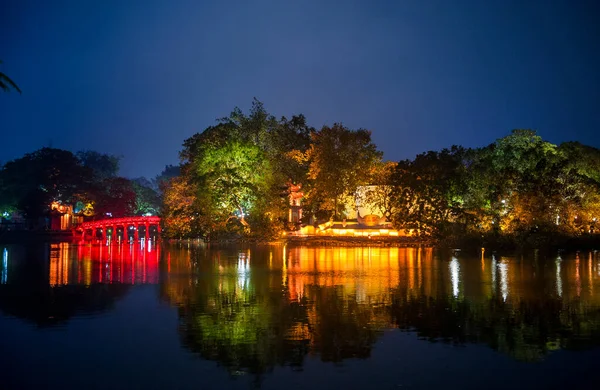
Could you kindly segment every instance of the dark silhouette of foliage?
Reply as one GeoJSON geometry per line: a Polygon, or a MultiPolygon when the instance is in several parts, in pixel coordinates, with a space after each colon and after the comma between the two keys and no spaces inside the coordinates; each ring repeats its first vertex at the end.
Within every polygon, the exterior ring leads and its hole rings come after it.
{"type": "MultiPolygon", "coordinates": [[[[4,92],[8,92],[12,89],[16,90],[19,94],[21,91],[15,82],[9,78],[6,74],[0,72],[0,87],[4,92]]],[[[0,64],[1,66],[2,62],[0,59],[0,64]]]]}

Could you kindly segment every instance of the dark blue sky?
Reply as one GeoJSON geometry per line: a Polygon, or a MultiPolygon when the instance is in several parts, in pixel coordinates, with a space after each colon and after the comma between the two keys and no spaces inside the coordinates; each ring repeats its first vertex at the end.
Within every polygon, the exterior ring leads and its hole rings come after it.
{"type": "Polygon", "coordinates": [[[246,111],[255,96],[276,116],[304,113],[314,127],[340,122],[352,128],[371,128],[374,140],[389,160],[412,158],[419,152],[460,144],[472,147],[487,145],[515,128],[533,128],[552,143],[574,139],[600,148],[600,6],[598,1],[507,0],[317,1],[201,1],[197,0],[53,1],[1,0],[0,11],[0,69],[18,83],[24,94],[0,93],[0,160],[5,162],[46,145],[73,150],[91,149],[122,156],[122,175],[154,177],[167,163],[176,163],[183,140],[227,115],[236,105],[246,111]]]}

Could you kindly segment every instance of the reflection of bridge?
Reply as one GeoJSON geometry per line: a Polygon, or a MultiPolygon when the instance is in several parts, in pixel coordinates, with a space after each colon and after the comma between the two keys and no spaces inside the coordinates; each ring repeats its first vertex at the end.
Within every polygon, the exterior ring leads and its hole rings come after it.
{"type": "Polygon", "coordinates": [[[51,287],[66,285],[92,285],[98,283],[157,284],[159,280],[160,245],[154,245],[152,241],[126,244],[114,242],[108,245],[103,244],[97,245],[91,244],[75,245],[65,242],[50,245],[49,283],[51,287]]]}
{"type": "Polygon", "coordinates": [[[104,240],[109,238],[112,240],[121,240],[126,241],[131,237],[136,241],[143,237],[147,240],[152,236],[158,236],[160,233],[160,217],[154,216],[148,216],[144,217],[136,217],[114,218],[82,223],[74,229],[74,235],[81,234],[81,239],[85,241],[86,233],[91,232],[92,239],[99,239],[104,240]],[[140,230],[143,234],[140,238],[140,230]]]}

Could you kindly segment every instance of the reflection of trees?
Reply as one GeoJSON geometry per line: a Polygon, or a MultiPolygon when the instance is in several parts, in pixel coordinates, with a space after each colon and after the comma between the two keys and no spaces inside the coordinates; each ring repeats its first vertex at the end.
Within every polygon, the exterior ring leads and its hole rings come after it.
{"type": "Polygon", "coordinates": [[[355,296],[345,295],[343,286],[324,287],[318,286],[312,286],[308,291],[309,300],[314,302],[310,324],[314,352],[320,353],[322,361],[339,361],[343,359],[355,357],[366,358],[370,356],[371,348],[377,338],[385,320],[375,320],[385,314],[385,308],[358,303],[355,296]]]}
{"type": "Polygon", "coordinates": [[[600,346],[600,309],[591,310],[579,301],[573,301],[565,305],[559,299],[537,300],[521,300],[510,305],[497,297],[491,297],[481,303],[475,303],[466,299],[456,300],[449,296],[431,297],[409,297],[395,290],[390,313],[398,327],[405,330],[416,331],[419,337],[431,341],[442,341],[460,344],[465,343],[485,344],[494,349],[520,360],[532,361],[540,359],[550,351],[560,348],[567,349],[600,346]]]}
{"type": "Polygon", "coordinates": [[[49,281],[50,273],[48,245],[41,244],[27,247],[12,247],[8,273],[7,284],[0,284],[0,310],[7,314],[30,321],[39,326],[51,326],[63,323],[76,316],[88,315],[103,312],[111,309],[117,301],[125,296],[129,289],[129,285],[117,284],[92,284],[88,286],[71,284],[52,287],[49,281]]]}
{"type": "Polygon", "coordinates": [[[57,287],[51,287],[47,285],[36,288],[24,288],[20,285],[6,285],[0,286],[0,309],[5,313],[33,322],[39,326],[52,326],[67,322],[71,317],[89,315],[110,310],[114,305],[116,301],[124,297],[129,289],[129,285],[117,284],[96,284],[88,286],[72,285],[57,287]]]}
{"type": "Polygon", "coordinates": [[[260,373],[269,371],[276,365],[301,366],[308,351],[319,353],[323,361],[338,361],[352,357],[367,358],[370,354],[371,346],[376,340],[380,328],[374,325],[373,317],[374,311],[371,306],[357,303],[356,299],[341,294],[342,287],[314,287],[309,288],[308,295],[299,302],[289,300],[286,295],[275,291],[252,290],[203,295],[201,287],[192,289],[194,297],[179,309],[182,336],[184,345],[205,358],[217,361],[232,371],[245,371],[260,373]]]}
{"type": "MultiPolygon", "coordinates": [[[[252,259],[244,252],[233,252],[221,251],[217,253],[192,248],[187,254],[178,252],[178,256],[171,256],[171,272],[166,274],[161,287],[163,297],[179,307],[181,337],[185,346],[205,358],[219,362],[233,372],[248,372],[259,374],[271,371],[275,365],[301,366],[308,352],[319,353],[323,361],[340,361],[346,358],[356,357],[363,358],[368,357],[383,323],[387,321],[385,307],[375,308],[367,303],[359,303],[355,294],[350,293],[342,286],[330,286],[308,285],[303,296],[292,298],[286,286],[282,286],[283,271],[279,267],[269,268],[265,259],[270,255],[261,256],[253,251],[252,259]],[[189,266],[193,270],[191,278],[174,276],[189,266]]],[[[281,265],[281,258],[273,258],[270,262],[281,265]]]]}
{"type": "Polygon", "coordinates": [[[251,259],[245,252],[223,251],[213,253],[193,247],[190,251],[173,249],[169,265],[171,270],[161,284],[161,292],[164,298],[179,306],[180,330],[183,344],[192,351],[226,366],[231,372],[246,371],[257,374],[269,371],[277,364],[299,365],[307,351],[307,341],[302,337],[294,337],[293,332],[306,316],[305,307],[297,302],[289,303],[281,290],[271,288],[282,276],[277,277],[259,263],[249,266],[251,259]],[[192,270],[194,276],[185,275],[185,268],[192,270]]]}
{"type": "Polygon", "coordinates": [[[520,360],[531,361],[539,360],[552,350],[580,348],[600,345],[600,324],[599,297],[593,293],[598,259],[581,260],[565,259],[559,269],[553,259],[548,261],[507,258],[494,259],[434,258],[432,252],[393,250],[319,249],[291,252],[284,263],[282,252],[275,250],[230,251],[193,248],[179,252],[171,250],[170,272],[163,272],[161,288],[163,297],[179,307],[181,336],[185,346],[205,358],[217,361],[233,372],[265,373],[277,365],[302,365],[307,353],[316,354],[324,361],[339,361],[349,358],[368,358],[381,330],[394,327],[415,332],[423,340],[461,344],[475,343],[482,344],[520,360]]]}
{"type": "Polygon", "coordinates": [[[307,340],[303,338],[286,338],[287,334],[297,320],[305,315],[304,308],[297,304],[285,304],[281,298],[274,295],[268,296],[224,294],[219,296],[207,297],[199,296],[196,305],[180,309],[182,338],[185,345],[205,358],[217,361],[233,371],[246,371],[257,373],[269,371],[277,364],[300,365],[307,350],[307,340]]]}

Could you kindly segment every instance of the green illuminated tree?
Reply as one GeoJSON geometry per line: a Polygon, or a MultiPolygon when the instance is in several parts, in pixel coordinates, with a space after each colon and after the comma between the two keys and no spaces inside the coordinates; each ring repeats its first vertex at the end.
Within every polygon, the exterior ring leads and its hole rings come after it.
{"type": "Polygon", "coordinates": [[[210,198],[210,203],[214,205],[213,209],[215,218],[221,221],[225,221],[232,215],[237,216],[243,225],[247,226],[246,216],[255,211],[260,212],[264,206],[264,200],[260,196],[267,193],[271,185],[272,175],[268,161],[259,147],[251,144],[246,144],[236,141],[232,141],[219,148],[209,148],[196,163],[195,168],[199,185],[203,190],[201,195],[210,198]]]}
{"type": "Polygon", "coordinates": [[[262,103],[255,99],[248,116],[236,107],[229,117],[220,119],[218,125],[209,127],[185,140],[180,154],[182,179],[194,192],[194,210],[202,210],[202,214],[211,220],[206,233],[214,235],[221,231],[234,230],[239,233],[267,238],[276,234],[282,228],[287,209],[286,199],[281,196],[282,188],[289,179],[303,181],[308,164],[304,161],[296,159],[294,155],[305,153],[308,147],[311,128],[307,126],[304,116],[295,116],[290,120],[283,118],[279,121],[267,113],[262,103]],[[241,226],[235,225],[236,220],[241,226]]]}
{"type": "Polygon", "coordinates": [[[158,192],[153,188],[153,184],[147,179],[143,177],[132,180],[132,185],[136,195],[136,198],[134,214],[139,215],[149,214],[155,215],[159,212],[161,201],[158,192]]]}

